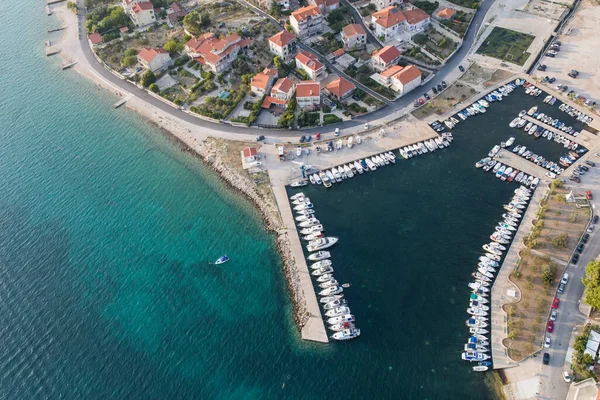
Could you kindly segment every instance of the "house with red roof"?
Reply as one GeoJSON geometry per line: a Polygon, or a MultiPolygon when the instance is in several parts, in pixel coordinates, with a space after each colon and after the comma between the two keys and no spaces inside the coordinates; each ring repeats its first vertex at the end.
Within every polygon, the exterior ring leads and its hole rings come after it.
{"type": "Polygon", "coordinates": [[[325,90],[326,93],[340,100],[344,99],[348,97],[352,94],[355,89],[355,85],[343,78],[339,77],[326,85],[325,90]]]}
{"type": "Polygon", "coordinates": [[[397,0],[371,0],[371,4],[372,3],[376,6],[377,10],[381,10],[387,7],[391,6],[395,3],[399,3],[398,2],[397,0]]]}
{"type": "Polygon", "coordinates": [[[154,73],[155,72],[165,71],[172,63],[172,59],[167,51],[161,48],[143,48],[137,55],[138,62],[146,68],[154,73]]]}
{"type": "Polygon", "coordinates": [[[238,34],[232,34],[220,39],[212,33],[205,33],[199,37],[190,39],[186,44],[184,48],[184,52],[194,59],[202,64],[207,66],[215,73],[220,73],[230,68],[231,64],[237,57],[240,51],[246,50],[253,41],[249,39],[242,39],[238,34]]]}
{"type": "Polygon", "coordinates": [[[339,8],[339,0],[308,0],[309,5],[313,5],[319,7],[319,8],[324,16],[326,16],[329,12],[339,8]]]}
{"type": "Polygon", "coordinates": [[[167,16],[166,16],[168,24],[171,27],[178,25],[183,18],[187,15],[187,11],[181,4],[177,2],[173,2],[170,6],[166,11],[167,16]]]}
{"type": "Polygon", "coordinates": [[[156,17],[154,7],[150,1],[139,1],[130,7],[129,15],[134,24],[139,27],[144,27],[152,24],[156,22],[156,17]]]}
{"type": "Polygon", "coordinates": [[[321,101],[320,95],[321,87],[319,82],[309,81],[304,81],[296,84],[296,98],[298,106],[305,109],[315,109],[320,105],[321,101]]]}
{"type": "Polygon", "coordinates": [[[260,96],[263,96],[268,93],[275,80],[278,76],[278,72],[277,69],[271,68],[266,68],[261,72],[256,74],[252,79],[250,84],[252,92],[253,92],[260,96]]]}
{"type": "Polygon", "coordinates": [[[266,109],[270,108],[273,105],[279,107],[286,108],[288,102],[293,96],[295,92],[296,88],[296,84],[291,80],[287,78],[279,78],[271,90],[270,95],[265,98],[261,106],[266,109]]]}
{"type": "Polygon", "coordinates": [[[241,157],[242,165],[243,169],[247,169],[256,166],[256,161],[258,160],[258,156],[257,149],[253,147],[247,147],[249,148],[244,148],[241,152],[241,157]]]}
{"type": "Polygon", "coordinates": [[[103,40],[102,36],[97,32],[95,32],[87,37],[91,47],[96,47],[101,45],[104,43],[103,40]]]}
{"type": "Polygon", "coordinates": [[[400,97],[420,86],[422,82],[422,73],[416,66],[410,65],[403,67],[397,65],[393,65],[378,74],[374,74],[371,78],[384,86],[388,87],[397,92],[400,97]]]}
{"type": "Polygon", "coordinates": [[[454,16],[456,12],[454,9],[450,8],[443,8],[438,11],[434,14],[436,18],[443,20],[451,20],[454,16]]]}
{"type": "Polygon", "coordinates": [[[284,61],[288,61],[296,55],[297,51],[297,44],[296,37],[291,33],[285,30],[283,30],[274,35],[269,38],[269,42],[270,52],[275,55],[281,57],[284,61]]]}
{"type": "Polygon", "coordinates": [[[298,37],[306,38],[323,32],[324,26],[324,17],[321,10],[318,6],[312,5],[311,6],[303,7],[293,12],[292,13],[289,20],[292,28],[298,37]]]}
{"type": "Polygon", "coordinates": [[[353,49],[360,49],[365,47],[367,42],[367,36],[366,32],[361,24],[350,24],[342,28],[341,34],[341,38],[344,45],[344,49],[348,50],[353,49]]]}
{"type": "Polygon", "coordinates": [[[319,81],[325,78],[327,74],[325,66],[319,61],[317,56],[307,51],[301,50],[295,57],[296,64],[296,68],[305,72],[311,79],[315,81],[319,81]]]}
{"type": "Polygon", "coordinates": [[[423,30],[430,24],[430,16],[423,11],[417,8],[403,11],[399,8],[394,6],[389,6],[377,12],[372,15],[372,22],[375,28],[375,35],[380,38],[385,42],[395,39],[404,32],[409,32],[413,34],[423,30]]]}
{"type": "Polygon", "coordinates": [[[386,46],[381,49],[377,50],[373,53],[371,58],[373,67],[376,71],[382,71],[393,65],[397,64],[400,59],[401,54],[399,50],[394,46],[386,46]]]}

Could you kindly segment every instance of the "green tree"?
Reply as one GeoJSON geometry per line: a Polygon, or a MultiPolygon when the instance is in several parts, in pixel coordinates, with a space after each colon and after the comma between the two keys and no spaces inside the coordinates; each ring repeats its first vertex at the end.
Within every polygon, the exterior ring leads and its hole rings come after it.
{"type": "Polygon", "coordinates": [[[150,90],[155,93],[158,93],[159,92],[159,88],[157,84],[155,83],[153,83],[149,85],[149,90],[150,90]]]}
{"type": "Polygon", "coordinates": [[[568,234],[566,233],[561,233],[552,239],[552,244],[553,242],[554,247],[561,248],[567,248],[569,241],[568,234]]]}
{"type": "Polygon", "coordinates": [[[271,5],[269,9],[269,14],[274,17],[278,19],[281,15],[281,7],[276,1],[272,1],[271,5]]]}
{"type": "Polygon", "coordinates": [[[121,66],[124,67],[132,67],[137,64],[138,61],[136,56],[125,56],[127,57],[123,57],[121,61],[121,66]]]}
{"type": "Polygon", "coordinates": [[[71,1],[67,1],[67,8],[72,11],[76,14],[78,13],[78,8],[76,3],[71,1]]]}
{"type": "Polygon", "coordinates": [[[163,49],[167,51],[171,54],[183,51],[184,45],[174,40],[172,40],[167,42],[163,45],[163,49]]]}
{"type": "Polygon", "coordinates": [[[140,83],[145,87],[151,86],[149,85],[153,84],[156,80],[156,76],[152,71],[148,70],[142,75],[140,83]]]}
{"type": "Polygon", "coordinates": [[[554,282],[555,272],[555,268],[553,264],[543,264],[541,268],[543,282],[548,286],[549,286],[554,282]]]}
{"type": "Polygon", "coordinates": [[[283,62],[281,57],[280,56],[276,56],[273,58],[273,62],[274,64],[277,69],[281,69],[283,62]]]}
{"type": "Polygon", "coordinates": [[[211,21],[209,14],[205,12],[206,13],[202,13],[200,17],[200,25],[202,28],[206,28],[210,25],[211,21]]]}
{"type": "Polygon", "coordinates": [[[600,261],[592,261],[586,266],[585,277],[581,280],[585,286],[585,292],[586,303],[587,303],[594,308],[600,309],[600,261]]]}
{"type": "Polygon", "coordinates": [[[124,53],[124,57],[136,56],[138,53],[138,51],[134,49],[130,48],[131,49],[127,49],[124,53]]]}
{"type": "Polygon", "coordinates": [[[199,14],[196,10],[184,16],[183,23],[184,27],[188,32],[194,36],[198,36],[202,33],[201,28],[202,28],[201,23],[201,19],[199,14]]]}
{"type": "Polygon", "coordinates": [[[587,367],[594,365],[594,361],[591,355],[587,353],[585,353],[582,357],[581,364],[582,364],[587,367]]]}

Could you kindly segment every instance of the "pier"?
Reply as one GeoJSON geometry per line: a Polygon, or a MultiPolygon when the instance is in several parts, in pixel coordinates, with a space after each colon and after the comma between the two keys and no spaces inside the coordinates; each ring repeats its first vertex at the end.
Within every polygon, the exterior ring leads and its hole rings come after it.
{"type": "Polygon", "coordinates": [[[46,1],[47,5],[57,4],[65,1],[67,0],[48,0],[46,1]]]}
{"type": "Polygon", "coordinates": [[[73,66],[78,62],[75,61],[72,61],[61,64],[58,66],[63,70],[67,69],[73,66]]]}
{"type": "Polygon", "coordinates": [[[45,8],[46,12],[48,16],[51,16],[52,14],[50,7],[47,5],[45,8]]]}
{"type": "Polygon", "coordinates": [[[294,218],[285,187],[282,185],[273,185],[273,191],[282,219],[283,224],[290,244],[290,250],[299,275],[301,289],[304,293],[305,305],[308,314],[308,319],[302,328],[301,333],[302,339],[324,343],[329,342],[320,308],[319,307],[316,294],[297,230],[294,222],[294,218]]]}
{"type": "MultiPolygon", "coordinates": [[[[579,145],[589,148],[592,140],[587,136],[592,134],[588,132],[583,130],[579,133],[577,137],[566,133],[528,115],[524,115],[523,118],[530,122],[542,127],[556,135],[560,135],[565,137],[570,140],[577,143],[579,145]]],[[[560,112],[560,110],[556,109],[560,112]]]]}
{"type": "Polygon", "coordinates": [[[497,161],[507,165],[515,169],[522,171],[527,174],[536,177],[540,178],[540,180],[547,179],[546,175],[545,175],[548,170],[522,157],[517,154],[512,152],[505,149],[501,149],[495,158],[497,161]]]}
{"type": "Polygon", "coordinates": [[[51,56],[60,53],[60,49],[55,48],[51,47],[46,47],[45,51],[45,55],[47,56],[51,56]]]}
{"type": "Polygon", "coordinates": [[[133,95],[128,95],[117,102],[112,106],[116,109],[120,107],[126,103],[131,97],[133,95]]]}
{"type": "MultiPolygon", "coordinates": [[[[491,298],[490,302],[491,316],[490,322],[492,359],[494,369],[510,368],[520,365],[508,357],[508,351],[503,342],[508,336],[508,316],[502,307],[506,304],[517,302],[520,298],[519,290],[508,278],[518,264],[520,259],[519,253],[524,248],[523,239],[531,230],[533,221],[536,217],[540,202],[545,195],[548,181],[543,181],[540,176],[540,183],[533,195],[529,206],[523,215],[522,220],[495,279],[491,291],[491,298]]],[[[523,161],[535,167],[543,170],[542,168],[519,157],[523,161]]],[[[498,210],[500,214],[504,210],[498,210]]]]}
{"type": "Polygon", "coordinates": [[[66,28],[66,26],[62,26],[64,27],[55,28],[55,29],[48,30],[48,34],[49,33],[65,30],[66,28]]]}

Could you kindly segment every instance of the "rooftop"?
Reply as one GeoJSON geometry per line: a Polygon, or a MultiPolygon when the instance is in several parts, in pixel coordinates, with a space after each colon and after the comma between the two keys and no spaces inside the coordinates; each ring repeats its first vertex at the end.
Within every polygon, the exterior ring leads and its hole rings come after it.
{"type": "Polygon", "coordinates": [[[138,54],[138,56],[148,62],[152,62],[157,55],[162,54],[169,54],[167,51],[161,48],[143,48],[138,54]]]}
{"type": "Polygon", "coordinates": [[[320,85],[318,82],[310,81],[304,81],[297,84],[296,89],[296,97],[303,97],[320,96],[320,85]]]}
{"type": "Polygon", "coordinates": [[[293,88],[295,84],[294,83],[291,79],[285,78],[281,78],[276,81],[276,82],[272,89],[272,92],[276,91],[274,92],[280,91],[286,93],[287,93],[293,88]]]}
{"type": "Polygon", "coordinates": [[[407,19],[400,9],[394,6],[390,6],[373,14],[372,17],[375,22],[384,28],[388,28],[398,24],[406,20],[407,19]]]}
{"type": "Polygon", "coordinates": [[[350,25],[346,25],[343,29],[343,34],[348,38],[355,37],[353,36],[360,35],[366,35],[366,33],[362,25],[358,24],[348,24],[350,25]]]}
{"type": "Polygon", "coordinates": [[[293,12],[292,11],[291,17],[295,19],[296,21],[300,22],[305,20],[309,18],[310,17],[315,17],[319,15],[323,15],[319,7],[315,6],[306,6],[308,7],[303,7],[293,12]]]}
{"type": "Polygon", "coordinates": [[[421,72],[415,65],[410,65],[403,68],[397,73],[392,78],[398,81],[404,85],[420,77],[421,77],[421,72]]]}
{"type": "Polygon", "coordinates": [[[103,41],[102,37],[98,32],[94,32],[94,33],[88,36],[89,39],[92,44],[92,45],[96,45],[102,43],[103,41]]]}
{"type": "Polygon", "coordinates": [[[269,41],[281,47],[285,46],[293,40],[295,39],[295,36],[289,32],[285,30],[279,32],[271,37],[270,36],[269,41]]]}
{"type": "Polygon", "coordinates": [[[339,77],[331,82],[326,86],[327,91],[339,98],[350,91],[355,89],[355,85],[343,78],[339,77]]]}
{"type": "Polygon", "coordinates": [[[386,64],[391,62],[402,54],[400,52],[395,46],[386,46],[381,49],[376,51],[373,53],[373,57],[377,57],[381,59],[386,64]]]}
{"type": "Polygon", "coordinates": [[[317,71],[325,66],[319,61],[317,56],[307,51],[301,50],[296,56],[296,60],[307,67],[313,71],[317,71]]]}
{"type": "Polygon", "coordinates": [[[449,19],[453,17],[456,12],[454,9],[448,8],[444,8],[440,10],[435,14],[438,18],[446,19],[449,19]]]}
{"type": "Polygon", "coordinates": [[[149,1],[143,1],[136,4],[132,7],[132,11],[137,14],[143,11],[153,10],[154,8],[151,2],[149,1]]]}

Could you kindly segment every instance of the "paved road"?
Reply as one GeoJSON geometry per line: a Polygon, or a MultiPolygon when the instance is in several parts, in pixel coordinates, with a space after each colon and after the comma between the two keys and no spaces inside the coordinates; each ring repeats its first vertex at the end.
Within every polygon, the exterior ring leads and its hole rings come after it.
{"type": "MultiPolygon", "coordinates": [[[[267,130],[256,128],[240,128],[222,124],[216,124],[196,118],[172,107],[149,95],[144,91],[129,83],[118,78],[105,69],[95,58],[88,43],[85,33],[85,16],[79,15],[79,22],[81,34],[80,42],[84,55],[97,74],[116,87],[128,92],[132,93],[148,103],[174,116],[199,127],[224,132],[247,134],[259,134],[271,136],[286,136],[290,137],[316,133],[324,128],[316,128],[300,131],[276,130],[267,130]]],[[[428,84],[428,88],[439,84],[451,74],[456,75],[456,69],[465,60],[476,37],[477,32],[494,0],[485,0],[475,15],[464,39],[463,45],[447,63],[428,84]]],[[[366,122],[384,118],[392,119],[402,116],[393,114],[409,106],[422,95],[423,91],[417,89],[391,104],[377,111],[358,119],[336,124],[335,127],[342,129],[356,127],[366,122]]],[[[83,9],[83,1],[79,0],[78,5],[83,9]]]]}
{"type": "MultiPolygon", "coordinates": [[[[569,264],[566,272],[570,275],[564,293],[556,295],[560,300],[557,319],[554,326],[554,332],[547,335],[551,338],[551,347],[542,351],[550,353],[550,362],[549,366],[544,366],[540,356],[533,360],[538,363],[542,385],[540,393],[551,398],[565,399],[569,386],[563,381],[562,372],[569,369],[570,360],[565,360],[570,337],[574,327],[585,323],[586,318],[579,310],[579,302],[584,290],[581,280],[585,274],[585,266],[600,254],[600,233],[596,229],[590,235],[590,239],[584,249],[577,264],[569,264]]],[[[598,166],[590,167],[590,171],[583,176],[581,185],[568,180],[566,181],[574,185],[566,185],[577,194],[582,195],[587,188],[598,195],[591,203],[594,214],[600,211],[600,159],[594,155],[595,149],[592,149],[584,159],[593,160],[598,166]]]]}

